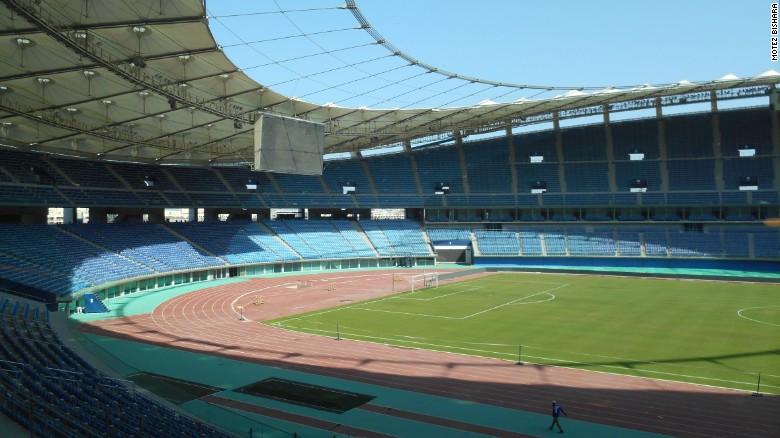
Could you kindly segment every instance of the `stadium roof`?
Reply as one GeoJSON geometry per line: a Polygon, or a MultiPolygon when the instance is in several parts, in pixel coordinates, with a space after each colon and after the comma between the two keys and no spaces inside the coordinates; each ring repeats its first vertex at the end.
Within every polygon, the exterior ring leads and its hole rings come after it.
{"type": "Polygon", "coordinates": [[[124,160],[173,164],[253,164],[253,123],[259,113],[268,112],[325,123],[325,153],[353,152],[385,145],[504,130],[515,126],[551,120],[552,116],[569,117],[600,113],[606,105],[612,111],[652,107],[659,98],[671,105],[692,100],[709,101],[711,91],[723,99],[766,94],[780,79],[780,73],[769,71],[747,79],[729,75],[709,81],[593,89],[500,83],[443,71],[411,57],[382,38],[370,25],[351,0],[344,7],[380,48],[420,70],[464,85],[544,91],[551,97],[523,97],[506,103],[487,99],[476,105],[428,108],[355,108],[313,103],[285,95],[251,78],[231,61],[212,36],[203,0],[162,1],[158,0],[6,0],[2,3],[0,53],[0,143],[17,148],[111,160],[124,160]]]}

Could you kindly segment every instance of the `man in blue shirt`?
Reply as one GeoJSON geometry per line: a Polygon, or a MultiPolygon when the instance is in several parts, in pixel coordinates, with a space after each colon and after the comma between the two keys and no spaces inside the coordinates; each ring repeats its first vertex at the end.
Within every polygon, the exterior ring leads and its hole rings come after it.
{"type": "Polygon", "coordinates": [[[557,425],[560,434],[564,432],[559,422],[559,417],[562,412],[566,416],[568,416],[564,409],[554,399],[552,402],[552,411],[553,421],[549,427],[550,430],[552,430],[554,425],[555,426],[557,425]]]}

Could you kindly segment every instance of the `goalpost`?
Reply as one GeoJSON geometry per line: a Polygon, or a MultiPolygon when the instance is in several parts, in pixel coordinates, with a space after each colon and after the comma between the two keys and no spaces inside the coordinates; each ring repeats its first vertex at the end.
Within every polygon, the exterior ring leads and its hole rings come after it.
{"type": "Polygon", "coordinates": [[[411,285],[411,292],[415,292],[417,290],[430,287],[438,288],[439,284],[439,272],[433,272],[429,273],[415,275],[409,278],[411,285]]]}

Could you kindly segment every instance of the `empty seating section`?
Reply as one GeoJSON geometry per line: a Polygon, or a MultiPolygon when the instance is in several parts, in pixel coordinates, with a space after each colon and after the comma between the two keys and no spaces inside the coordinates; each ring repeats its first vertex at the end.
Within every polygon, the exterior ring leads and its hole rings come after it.
{"type": "Polygon", "coordinates": [[[214,168],[215,172],[219,173],[233,191],[238,193],[247,192],[247,182],[251,179],[257,183],[257,192],[262,192],[275,191],[266,172],[254,172],[247,168],[224,167],[214,168]]]}
{"type": "Polygon", "coordinates": [[[756,151],[756,155],[771,155],[772,146],[771,139],[771,119],[767,111],[763,109],[750,109],[735,111],[719,111],[719,126],[721,133],[721,145],[724,157],[734,157],[739,155],[739,149],[745,146],[753,147],[756,151]]]}
{"type": "Polygon", "coordinates": [[[334,227],[328,220],[290,220],[278,221],[266,221],[266,225],[273,230],[294,249],[300,253],[304,258],[323,258],[328,259],[351,258],[358,256],[351,246],[334,227]]]}
{"type": "Polygon", "coordinates": [[[457,149],[452,147],[438,147],[415,152],[413,156],[416,162],[421,185],[424,193],[432,193],[438,183],[446,183],[450,184],[450,194],[463,194],[465,190],[463,183],[463,177],[460,165],[460,159],[457,153],[457,149]]]}
{"type": "MultiPolygon", "coordinates": [[[[467,169],[467,174],[471,193],[511,193],[515,191],[512,186],[511,165],[507,140],[502,138],[483,141],[478,143],[471,143],[463,145],[467,169]]],[[[514,204],[513,200],[509,205],[514,204]]]]}
{"type": "MultiPolygon", "coordinates": [[[[324,190],[322,185],[318,176],[308,175],[298,175],[274,174],[273,177],[282,193],[294,193],[317,194],[324,194],[324,190]]],[[[246,186],[242,188],[246,191],[246,186]]]]}
{"type": "Polygon", "coordinates": [[[228,437],[232,435],[193,419],[155,401],[126,386],[125,382],[108,377],[85,361],[72,350],[61,342],[49,323],[48,312],[34,304],[15,302],[11,305],[6,297],[0,305],[0,388],[5,396],[0,408],[4,414],[31,431],[30,435],[58,437],[89,437],[98,436],[117,437],[154,436],[164,438],[171,437],[228,437]]]}
{"type": "Polygon", "coordinates": [[[739,178],[746,177],[757,178],[757,185],[760,190],[767,190],[775,191],[775,180],[773,168],[773,160],[760,157],[754,157],[750,158],[735,158],[725,159],[723,163],[723,173],[724,185],[726,190],[739,190],[739,178]]]}
{"type": "Polygon", "coordinates": [[[272,262],[281,260],[280,256],[271,250],[261,245],[251,237],[244,227],[249,222],[234,222],[180,223],[171,223],[167,226],[208,251],[232,264],[238,264],[272,262]]]}
{"type": "Polygon", "coordinates": [[[27,186],[19,186],[9,185],[0,188],[0,203],[11,205],[25,206],[28,205],[70,205],[71,203],[66,201],[53,187],[27,186]]]}
{"type": "Polygon", "coordinates": [[[564,165],[564,170],[568,192],[610,192],[609,181],[609,171],[607,162],[583,163],[570,162],[564,165]]]}
{"type": "Polygon", "coordinates": [[[500,231],[478,230],[475,233],[480,254],[485,255],[520,255],[520,250],[517,233],[506,231],[500,231]]]}
{"type": "Polygon", "coordinates": [[[351,221],[335,220],[330,222],[333,227],[337,230],[354,251],[358,257],[375,257],[377,254],[372,248],[366,239],[355,227],[351,221]]]}
{"type": "Polygon", "coordinates": [[[76,207],[147,207],[190,208],[249,207],[270,208],[384,208],[487,207],[638,205],[773,205],[780,202],[777,189],[769,109],[750,108],[707,114],[680,115],[595,125],[517,134],[512,139],[514,155],[505,136],[454,145],[420,147],[408,152],[325,162],[322,176],[255,173],[248,167],[212,167],[165,166],[88,160],[6,150],[0,152],[0,204],[18,206],[76,207]],[[738,179],[744,176],[758,177],[759,190],[748,194],[739,192],[738,179]],[[631,182],[639,179],[647,181],[647,192],[641,196],[628,196],[631,182]],[[547,187],[545,197],[530,197],[531,185],[544,181],[547,187]],[[343,196],[342,187],[349,182],[357,183],[357,197],[343,196]],[[739,158],[739,149],[745,146],[755,147],[757,158],[739,158]],[[447,197],[432,194],[440,182],[451,186],[447,197]],[[643,161],[630,161],[628,155],[637,150],[646,154],[643,161]],[[258,191],[248,192],[247,183],[250,178],[258,183],[258,191]],[[530,163],[529,155],[544,155],[544,163],[530,163]],[[714,132],[720,132],[720,148],[714,146],[714,132]],[[608,134],[612,140],[612,154],[608,156],[608,134]],[[557,138],[560,136],[562,156],[558,156],[557,138]],[[513,168],[517,178],[513,187],[513,168]],[[662,156],[660,145],[666,145],[662,156]]]}
{"type": "Polygon", "coordinates": [[[361,162],[354,160],[334,160],[327,163],[326,168],[328,170],[323,172],[323,178],[331,195],[342,194],[345,183],[352,182],[356,184],[358,192],[371,193],[370,187],[361,162]]]}
{"type": "Polygon", "coordinates": [[[521,231],[517,234],[519,234],[520,242],[522,250],[522,254],[526,256],[537,255],[543,255],[542,243],[540,235],[538,232],[530,231],[521,231]]]}
{"type": "Polygon", "coordinates": [[[108,169],[105,163],[88,160],[60,159],[52,159],[52,163],[66,174],[71,181],[76,185],[82,187],[114,188],[121,189],[127,188],[108,169]]]}
{"type": "Polygon", "coordinates": [[[439,243],[445,244],[451,242],[468,242],[471,238],[471,230],[464,228],[428,228],[427,231],[430,239],[434,244],[439,243]]]}
{"type": "Polygon", "coordinates": [[[653,160],[659,158],[658,144],[658,129],[656,120],[652,119],[648,120],[637,120],[621,122],[611,124],[611,132],[613,140],[614,158],[616,162],[625,161],[629,160],[629,153],[636,151],[640,151],[644,153],[645,160],[653,160]]]}
{"type": "Polygon", "coordinates": [[[668,232],[670,253],[674,257],[720,257],[723,251],[719,232],[715,234],[695,232],[668,232]]]}
{"type": "Polygon", "coordinates": [[[560,180],[558,172],[559,166],[557,163],[522,163],[516,165],[519,185],[518,190],[519,193],[530,193],[534,183],[539,182],[545,182],[547,192],[560,193],[561,189],[560,180]]]}
{"type": "Polygon", "coordinates": [[[543,237],[547,255],[554,255],[558,256],[567,254],[567,246],[565,232],[563,229],[546,229],[543,233],[543,237]]]}
{"type": "Polygon", "coordinates": [[[24,226],[0,225],[0,252],[17,273],[15,277],[17,282],[61,294],[67,294],[88,286],[114,280],[134,277],[151,273],[150,269],[140,266],[135,266],[116,254],[107,253],[101,249],[51,226],[43,225],[28,225],[24,226]]]}
{"type": "Polygon", "coordinates": [[[618,231],[616,241],[617,251],[620,256],[626,256],[637,257],[642,255],[642,249],[639,232],[631,231],[618,231]]]}
{"type": "Polygon", "coordinates": [[[561,130],[563,153],[565,162],[578,161],[606,161],[607,157],[606,155],[607,145],[605,129],[603,125],[590,126],[569,128],[561,130]]]}
{"type": "Polygon", "coordinates": [[[276,220],[276,221],[266,220],[262,223],[276,234],[288,245],[304,259],[319,259],[323,257],[318,251],[292,229],[288,223],[289,221],[276,220]]]}
{"type": "Polygon", "coordinates": [[[577,255],[588,256],[592,255],[601,256],[616,256],[616,245],[613,232],[604,232],[580,233],[568,231],[568,241],[569,251],[571,255],[577,255]]]}
{"type": "Polygon", "coordinates": [[[666,162],[669,175],[669,190],[690,192],[695,191],[716,190],[715,181],[715,160],[711,159],[692,159],[690,160],[670,160],[666,162]]]}
{"type": "Polygon", "coordinates": [[[244,223],[243,228],[249,235],[252,240],[256,242],[261,246],[267,248],[274,253],[278,255],[279,260],[289,261],[290,260],[300,260],[301,256],[297,254],[287,245],[276,236],[273,235],[268,232],[261,226],[253,221],[248,223],[244,223]]]}
{"type": "Polygon", "coordinates": [[[418,225],[414,222],[410,220],[360,220],[359,224],[375,248],[381,256],[427,256],[432,254],[426,242],[418,225]]]}
{"type": "Polygon", "coordinates": [[[665,141],[667,149],[667,158],[671,159],[709,157],[713,157],[713,145],[712,120],[710,115],[692,115],[681,117],[667,117],[663,119],[665,130],[665,141]]]}
{"type": "Polygon", "coordinates": [[[128,223],[109,224],[63,225],[64,229],[121,255],[132,262],[155,272],[164,272],[225,265],[225,262],[209,254],[202,253],[193,247],[188,241],[175,235],[160,225],[128,223]]]}
{"type": "Polygon", "coordinates": [[[544,162],[556,162],[560,161],[556,151],[556,140],[555,133],[551,131],[544,131],[540,132],[536,132],[515,136],[513,140],[516,149],[515,150],[516,163],[529,163],[531,155],[540,155],[544,157],[544,162]]]}
{"type": "Polygon", "coordinates": [[[59,185],[71,185],[63,177],[38,154],[27,154],[13,151],[3,150],[0,165],[20,183],[33,184],[50,180],[59,185]]]}
{"type": "Polygon", "coordinates": [[[662,257],[668,256],[666,230],[663,231],[657,231],[645,232],[643,233],[644,239],[645,251],[647,256],[662,257]]]}
{"type": "Polygon", "coordinates": [[[116,163],[111,163],[110,166],[132,189],[139,190],[144,190],[148,188],[144,181],[148,177],[155,182],[154,190],[179,190],[168,177],[161,167],[134,164],[116,163]]]}
{"type": "MultiPolygon", "coordinates": [[[[391,156],[385,156],[366,158],[365,163],[368,168],[376,189],[376,192],[380,194],[419,194],[416,178],[411,165],[410,158],[405,154],[391,156]]],[[[419,203],[419,199],[415,202],[419,203]]]]}
{"type": "MultiPolygon", "coordinates": [[[[724,255],[727,257],[742,258],[746,258],[750,257],[750,233],[751,229],[749,228],[744,229],[740,228],[733,229],[723,229],[722,231],[724,247],[724,255]]],[[[760,239],[761,235],[757,233],[756,236],[760,239]]]]}
{"type": "Polygon", "coordinates": [[[754,230],[753,235],[754,251],[754,255],[756,258],[769,259],[778,259],[780,256],[780,235],[776,229],[770,229],[768,230],[754,230]]]}
{"type": "Polygon", "coordinates": [[[202,168],[177,167],[168,169],[175,179],[179,186],[188,191],[200,191],[225,192],[226,188],[215,172],[210,169],[202,168]]]}
{"type": "Polygon", "coordinates": [[[661,162],[653,160],[643,160],[641,161],[621,161],[615,163],[615,175],[617,190],[620,193],[630,192],[631,185],[632,181],[639,179],[645,181],[649,192],[660,192],[662,188],[661,185],[661,176],[660,171],[661,162]]]}

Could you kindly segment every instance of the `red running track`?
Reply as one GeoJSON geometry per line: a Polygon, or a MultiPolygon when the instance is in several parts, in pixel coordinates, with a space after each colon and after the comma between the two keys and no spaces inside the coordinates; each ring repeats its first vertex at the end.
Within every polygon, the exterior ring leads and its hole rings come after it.
{"type": "Polygon", "coordinates": [[[529,364],[517,366],[514,362],[389,346],[296,333],[255,323],[261,321],[339,305],[347,301],[359,301],[382,296],[402,289],[408,282],[393,282],[391,271],[335,273],[251,280],[201,290],[174,298],[157,307],[151,314],[116,318],[80,325],[85,332],[160,345],[304,372],[531,412],[547,414],[550,399],[558,399],[571,414],[572,419],[682,437],[780,437],[780,396],[753,397],[748,393],[711,387],[529,364]],[[313,279],[311,287],[296,289],[296,281],[303,278],[313,279]],[[235,305],[243,305],[245,321],[240,320],[235,305]],[[263,304],[254,305],[256,296],[262,296],[263,304]],[[327,290],[330,283],[336,284],[336,290],[327,290]]]}

